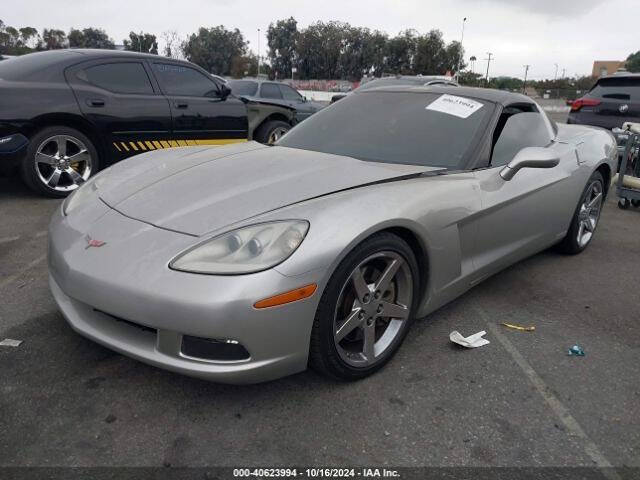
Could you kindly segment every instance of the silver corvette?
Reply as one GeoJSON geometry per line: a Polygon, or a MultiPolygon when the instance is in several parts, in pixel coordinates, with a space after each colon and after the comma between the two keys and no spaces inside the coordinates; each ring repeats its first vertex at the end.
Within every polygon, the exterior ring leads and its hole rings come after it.
{"type": "Polygon", "coordinates": [[[553,245],[568,253],[577,254],[591,243],[616,162],[616,142],[606,130],[553,123],[530,98],[512,93],[460,87],[391,87],[355,93],[301,123],[271,147],[251,142],[224,147],[189,147],[145,153],[116,164],[92,178],[67,199],[51,220],[49,240],[50,288],[60,309],[74,330],[103,345],[150,364],[173,371],[221,382],[240,383],[265,381],[304,370],[309,366],[338,379],[357,379],[373,373],[390,359],[409,332],[412,319],[423,317],[506,266],[553,245]]]}

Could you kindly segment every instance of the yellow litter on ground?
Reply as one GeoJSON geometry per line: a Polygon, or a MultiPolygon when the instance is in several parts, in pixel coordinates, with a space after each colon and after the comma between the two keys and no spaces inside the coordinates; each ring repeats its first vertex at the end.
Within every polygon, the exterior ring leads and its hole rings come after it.
{"type": "Polygon", "coordinates": [[[503,322],[502,325],[509,328],[521,331],[535,331],[535,326],[522,326],[503,322]]]}

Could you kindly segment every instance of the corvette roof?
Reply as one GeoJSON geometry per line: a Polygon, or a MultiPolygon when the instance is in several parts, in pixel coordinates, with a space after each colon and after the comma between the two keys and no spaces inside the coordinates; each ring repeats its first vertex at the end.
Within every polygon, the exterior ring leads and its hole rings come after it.
{"type": "Polygon", "coordinates": [[[449,94],[457,96],[476,98],[481,100],[493,102],[504,106],[515,103],[533,103],[532,99],[524,95],[516,93],[501,90],[459,86],[461,87],[437,86],[403,86],[392,86],[375,88],[357,93],[366,94],[380,92],[395,92],[418,93],[434,93],[449,94]]]}

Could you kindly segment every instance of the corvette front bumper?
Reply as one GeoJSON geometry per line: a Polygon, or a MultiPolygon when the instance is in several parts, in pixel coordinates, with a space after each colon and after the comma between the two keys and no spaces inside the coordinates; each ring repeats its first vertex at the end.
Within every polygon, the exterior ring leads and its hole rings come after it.
{"type": "Polygon", "coordinates": [[[82,212],[73,219],[56,212],[50,225],[49,250],[50,289],[61,311],[74,330],[100,344],[146,363],[176,372],[224,383],[252,383],[266,381],[306,369],[311,330],[325,272],[317,270],[293,277],[286,276],[273,269],[255,274],[235,276],[200,275],[175,271],[168,268],[169,259],[199,239],[157,228],[126,217],[103,205],[97,205],[93,211],[82,212]],[[184,335],[208,339],[229,339],[242,345],[249,353],[249,359],[231,361],[193,358],[184,354],[181,348],[184,335]],[[261,309],[252,307],[256,301],[310,283],[318,283],[318,291],[310,298],[276,307],[261,309]],[[104,247],[87,248],[87,236],[104,241],[104,247]]]}

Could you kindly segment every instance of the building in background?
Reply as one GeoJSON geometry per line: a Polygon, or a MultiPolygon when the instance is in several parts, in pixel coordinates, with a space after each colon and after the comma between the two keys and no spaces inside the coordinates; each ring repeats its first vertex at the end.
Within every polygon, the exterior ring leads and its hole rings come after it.
{"type": "Polygon", "coordinates": [[[593,65],[592,76],[595,77],[599,77],[616,73],[620,68],[624,68],[625,64],[625,61],[594,61],[593,65]]]}

